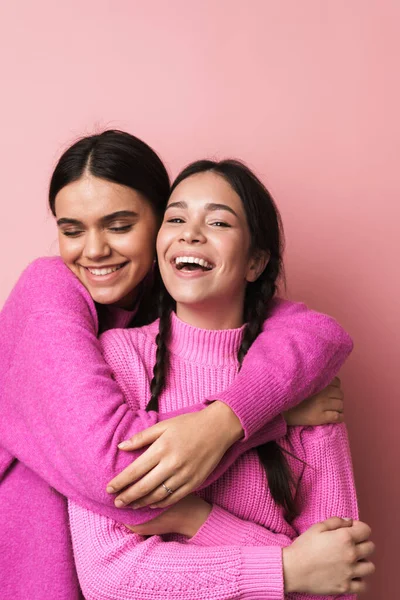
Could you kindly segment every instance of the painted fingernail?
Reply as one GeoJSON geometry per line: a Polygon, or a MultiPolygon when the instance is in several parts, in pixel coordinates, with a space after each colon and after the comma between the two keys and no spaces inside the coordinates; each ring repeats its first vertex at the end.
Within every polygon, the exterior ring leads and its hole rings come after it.
{"type": "Polygon", "coordinates": [[[118,499],[114,501],[114,503],[116,507],[121,508],[119,507],[124,507],[125,505],[125,504],[122,500],[118,499]]]}
{"type": "Polygon", "coordinates": [[[128,441],[124,441],[118,444],[118,448],[121,449],[126,448],[129,444],[129,442],[128,441]]]}
{"type": "Polygon", "coordinates": [[[107,486],[106,489],[107,492],[109,493],[113,493],[117,490],[113,489],[115,488],[111,486],[107,486]]]}

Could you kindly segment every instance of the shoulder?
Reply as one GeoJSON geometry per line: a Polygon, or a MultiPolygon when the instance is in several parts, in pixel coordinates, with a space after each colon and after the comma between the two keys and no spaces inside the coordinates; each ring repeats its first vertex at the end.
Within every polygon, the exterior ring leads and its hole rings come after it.
{"type": "Polygon", "coordinates": [[[11,305],[23,311],[26,318],[29,314],[38,313],[68,314],[79,319],[89,319],[97,324],[96,310],[93,301],[85,288],[76,277],[65,265],[60,257],[43,257],[35,260],[24,270],[11,293],[5,305],[5,311],[11,305]]]}

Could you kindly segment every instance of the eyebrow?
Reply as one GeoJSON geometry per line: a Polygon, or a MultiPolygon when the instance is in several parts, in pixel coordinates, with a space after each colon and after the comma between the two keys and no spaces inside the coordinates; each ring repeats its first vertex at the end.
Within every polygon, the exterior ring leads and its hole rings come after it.
{"type": "MultiPolygon", "coordinates": [[[[112,221],[119,218],[130,217],[136,218],[139,214],[133,211],[123,210],[122,211],[118,211],[105,216],[100,219],[100,222],[104,224],[112,221]]],[[[68,225],[83,225],[83,223],[77,219],[67,218],[61,218],[57,220],[57,226],[68,225]]]]}
{"type": "MultiPolygon", "coordinates": [[[[205,205],[206,211],[210,212],[220,210],[224,210],[229,212],[235,216],[238,217],[237,213],[229,206],[221,203],[209,203],[205,205]]],[[[176,201],[178,202],[173,202],[168,205],[165,210],[167,210],[170,208],[177,208],[186,209],[188,204],[184,201],[176,201]]]]}

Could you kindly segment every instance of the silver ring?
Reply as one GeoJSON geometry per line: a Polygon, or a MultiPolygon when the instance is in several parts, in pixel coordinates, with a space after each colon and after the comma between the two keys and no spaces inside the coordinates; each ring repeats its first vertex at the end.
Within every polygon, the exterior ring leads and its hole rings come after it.
{"type": "Polygon", "coordinates": [[[164,489],[165,489],[168,494],[173,494],[174,492],[173,490],[168,487],[163,483],[161,484],[164,489]]]}

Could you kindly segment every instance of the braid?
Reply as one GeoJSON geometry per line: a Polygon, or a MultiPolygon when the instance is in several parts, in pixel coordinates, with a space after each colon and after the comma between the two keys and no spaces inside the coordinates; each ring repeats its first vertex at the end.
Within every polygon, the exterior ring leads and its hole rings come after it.
{"type": "Polygon", "coordinates": [[[166,290],[162,287],[159,297],[159,331],[156,338],[156,343],[157,347],[156,354],[156,362],[153,371],[153,378],[150,385],[151,398],[146,407],[146,411],[154,410],[158,412],[158,399],[165,386],[169,360],[168,343],[170,332],[171,321],[170,317],[173,306],[173,301],[166,290]]]}
{"type": "MultiPolygon", "coordinates": [[[[245,317],[247,324],[245,328],[241,345],[238,352],[238,360],[240,367],[251,345],[262,330],[263,324],[267,316],[268,307],[276,291],[276,280],[279,267],[276,260],[271,259],[260,279],[247,287],[245,307],[247,306],[245,317]]],[[[282,449],[275,440],[257,447],[257,451],[266,473],[271,494],[276,503],[284,508],[288,521],[292,520],[297,514],[293,491],[294,485],[294,478],[282,449]]]]}

